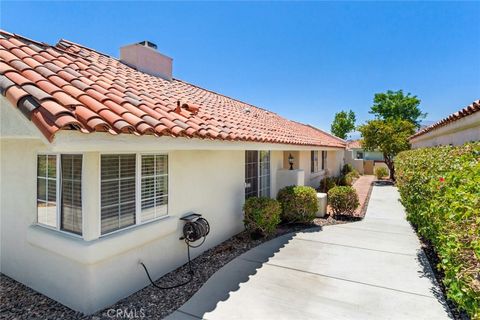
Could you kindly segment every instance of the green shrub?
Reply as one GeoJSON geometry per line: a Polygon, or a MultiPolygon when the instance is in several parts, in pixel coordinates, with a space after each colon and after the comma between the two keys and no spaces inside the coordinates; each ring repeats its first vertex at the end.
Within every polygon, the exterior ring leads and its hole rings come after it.
{"type": "Polygon", "coordinates": [[[355,178],[359,178],[360,176],[359,172],[355,169],[353,169],[351,173],[352,173],[352,174],[355,178]]]}
{"type": "Polygon", "coordinates": [[[247,199],[243,207],[244,213],[244,223],[247,230],[251,233],[259,233],[265,236],[272,234],[276,231],[277,226],[280,222],[281,207],[279,202],[274,199],[272,199],[265,197],[256,198],[255,196],[247,199]]]}
{"type": "Polygon", "coordinates": [[[346,175],[342,175],[338,177],[337,178],[337,185],[340,186],[351,186],[353,183],[353,178],[351,174],[350,173],[346,175]]]}
{"type": "Polygon", "coordinates": [[[454,301],[474,319],[480,319],[480,142],[457,147],[448,146],[413,150],[402,152],[395,158],[396,177],[402,203],[406,208],[408,220],[412,222],[422,236],[431,242],[439,258],[438,268],[444,272],[444,283],[447,289],[447,296],[454,301]]]}
{"type": "Polygon", "coordinates": [[[389,175],[387,168],[383,167],[377,167],[375,170],[375,175],[379,180],[389,175]]]}
{"type": "Polygon", "coordinates": [[[353,171],[349,173],[345,176],[347,185],[350,186],[354,183],[353,182],[357,177],[353,171]]]}
{"type": "Polygon", "coordinates": [[[330,206],[332,210],[335,215],[353,215],[355,211],[359,205],[359,200],[356,191],[353,187],[347,186],[338,186],[329,190],[327,197],[330,206]]]}
{"type": "Polygon", "coordinates": [[[315,189],[307,186],[288,186],[278,191],[277,200],[281,203],[282,211],[281,218],[283,222],[297,222],[301,223],[310,222],[314,219],[318,210],[318,203],[315,189]]]}
{"type": "Polygon", "coordinates": [[[350,164],[344,164],[344,165],[341,171],[342,175],[346,175],[354,170],[352,165],[350,164]]]}
{"type": "Polygon", "coordinates": [[[332,177],[324,177],[320,182],[320,191],[324,193],[326,193],[332,188],[336,186],[336,179],[332,177]]]}

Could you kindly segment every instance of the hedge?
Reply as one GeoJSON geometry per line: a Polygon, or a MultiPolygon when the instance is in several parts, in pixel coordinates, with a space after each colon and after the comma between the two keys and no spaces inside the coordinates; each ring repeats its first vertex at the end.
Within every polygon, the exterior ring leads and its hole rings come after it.
{"type": "Polygon", "coordinates": [[[413,150],[403,152],[398,155],[395,160],[397,183],[402,203],[406,209],[408,219],[417,229],[421,236],[430,241],[439,258],[438,268],[444,272],[444,281],[448,298],[456,302],[458,306],[469,314],[472,319],[480,319],[480,142],[457,147],[448,146],[413,150]]]}

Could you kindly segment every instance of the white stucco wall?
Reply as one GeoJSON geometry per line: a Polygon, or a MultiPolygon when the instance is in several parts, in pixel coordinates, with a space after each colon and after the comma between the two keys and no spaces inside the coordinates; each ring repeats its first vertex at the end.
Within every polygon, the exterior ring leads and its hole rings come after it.
{"type": "MultiPolygon", "coordinates": [[[[284,150],[288,150],[286,145],[197,140],[191,139],[126,135],[113,136],[105,133],[85,134],[69,131],[60,131],[52,143],[48,142],[31,123],[16,109],[4,104],[6,100],[0,97],[1,106],[0,151],[0,240],[1,246],[0,271],[18,281],[76,310],[86,313],[91,313],[108,306],[148,285],[148,280],[138,261],[144,261],[154,279],[187,262],[185,244],[179,240],[183,224],[178,218],[192,211],[202,214],[211,223],[211,232],[202,248],[192,250],[193,257],[243,230],[242,207],[244,200],[244,150],[271,150],[271,196],[275,197],[278,190],[276,172],[283,167],[284,150]],[[100,237],[100,197],[99,174],[100,152],[108,153],[165,152],[169,154],[169,217],[100,237]],[[83,154],[82,198],[83,216],[83,238],[77,237],[36,225],[37,216],[36,203],[36,163],[37,153],[62,153],[70,152],[83,154]]],[[[343,160],[343,149],[328,148],[328,170],[334,173],[338,171],[343,160]]],[[[305,146],[287,146],[302,153],[299,159],[306,172],[310,173],[310,150],[305,146]]],[[[317,182],[308,175],[309,185],[318,186],[317,182]]]]}
{"type": "MultiPolygon", "coordinates": [[[[157,278],[186,262],[186,246],[180,239],[182,223],[177,219],[191,211],[201,213],[211,223],[211,232],[203,246],[192,251],[193,257],[242,230],[242,206],[244,198],[244,151],[169,151],[170,176],[169,211],[170,217],[126,230],[95,240],[87,241],[36,225],[36,154],[46,149],[42,142],[34,140],[10,140],[2,139],[1,144],[1,272],[76,310],[89,313],[107,306],[147,285],[148,281],[138,261],[145,261],[153,277],[157,278]]],[[[99,215],[98,203],[92,206],[91,201],[98,198],[98,188],[90,184],[84,188],[85,237],[95,238],[99,236],[98,224],[99,215]]],[[[84,161],[83,180],[98,181],[99,153],[91,152],[83,156],[95,161],[84,161]]]]}
{"type": "Polygon", "coordinates": [[[417,137],[411,140],[412,148],[430,147],[444,145],[461,145],[467,142],[476,141],[480,141],[480,112],[475,113],[433,130],[417,137]]]}

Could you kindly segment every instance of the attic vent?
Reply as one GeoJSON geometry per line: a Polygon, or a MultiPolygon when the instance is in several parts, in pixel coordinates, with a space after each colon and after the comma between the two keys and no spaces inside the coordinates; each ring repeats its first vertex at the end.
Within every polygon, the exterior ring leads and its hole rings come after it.
{"type": "Polygon", "coordinates": [[[151,48],[156,50],[157,49],[157,45],[154,43],[146,40],[144,41],[138,42],[138,44],[143,45],[143,46],[151,48]]]}
{"type": "Polygon", "coordinates": [[[244,112],[248,114],[249,113],[251,112],[250,108],[246,107],[248,108],[244,108],[244,112]]]}

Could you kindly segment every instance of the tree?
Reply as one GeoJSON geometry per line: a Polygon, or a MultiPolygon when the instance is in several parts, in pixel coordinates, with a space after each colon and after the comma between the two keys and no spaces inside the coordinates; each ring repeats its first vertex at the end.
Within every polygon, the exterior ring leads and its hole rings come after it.
{"type": "Polygon", "coordinates": [[[354,112],[350,110],[349,112],[343,111],[339,112],[335,114],[334,120],[331,126],[331,132],[336,136],[342,139],[346,139],[348,133],[355,130],[355,124],[356,118],[354,112]]]}
{"type": "Polygon", "coordinates": [[[394,91],[389,90],[385,93],[377,93],[374,97],[374,104],[371,108],[370,113],[375,115],[376,119],[389,120],[407,120],[414,124],[416,128],[420,128],[420,121],[426,117],[427,113],[422,113],[419,107],[421,100],[418,99],[417,96],[413,96],[409,93],[405,95],[402,90],[394,91]]]}
{"type": "Polygon", "coordinates": [[[390,179],[394,181],[395,179],[395,171],[393,159],[399,152],[410,149],[410,144],[408,139],[415,131],[415,125],[409,121],[400,119],[378,120],[379,119],[369,121],[358,128],[361,133],[362,137],[361,143],[363,148],[368,151],[378,150],[383,153],[385,162],[390,171],[390,179]]]}

